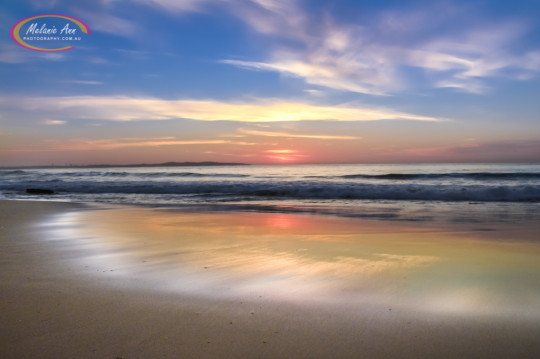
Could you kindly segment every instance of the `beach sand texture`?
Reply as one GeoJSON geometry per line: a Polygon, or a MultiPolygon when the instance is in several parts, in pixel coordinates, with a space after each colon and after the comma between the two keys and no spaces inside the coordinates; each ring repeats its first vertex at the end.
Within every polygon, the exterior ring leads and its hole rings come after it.
{"type": "Polygon", "coordinates": [[[416,358],[537,358],[540,352],[540,248],[538,224],[528,226],[494,223],[449,224],[339,217],[308,214],[245,212],[192,212],[125,207],[93,207],[67,203],[0,201],[0,303],[1,307],[0,358],[416,358]]]}

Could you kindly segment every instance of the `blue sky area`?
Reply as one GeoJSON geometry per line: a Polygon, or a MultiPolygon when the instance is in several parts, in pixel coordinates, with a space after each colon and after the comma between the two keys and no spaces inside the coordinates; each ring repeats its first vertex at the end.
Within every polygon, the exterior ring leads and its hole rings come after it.
{"type": "MultiPolygon", "coordinates": [[[[175,161],[215,161],[261,163],[496,162],[540,162],[540,2],[532,0],[502,1],[394,1],[158,0],[36,1],[2,1],[0,10],[0,165],[128,163],[175,161]],[[18,45],[10,37],[10,28],[21,19],[42,14],[62,14],[82,20],[92,31],[73,44],[74,49],[57,52],[33,51],[18,45]]],[[[65,20],[40,18],[40,23],[59,21],[59,27],[65,20]]]]}

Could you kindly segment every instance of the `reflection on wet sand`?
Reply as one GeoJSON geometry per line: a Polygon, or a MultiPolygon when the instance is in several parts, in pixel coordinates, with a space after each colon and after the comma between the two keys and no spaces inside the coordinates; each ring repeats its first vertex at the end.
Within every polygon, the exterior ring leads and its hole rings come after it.
{"type": "Polygon", "coordinates": [[[539,228],[516,228],[491,224],[488,230],[414,223],[301,214],[237,212],[191,213],[133,208],[122,208],[72,213],[59,218],[50,235],[69,240],[73,246],[79,241],[85,265],[110,271],[112,275],[130,279],[135,285],[148,286],[156,290],[178,291],[205,296],[263,296],[278,300],[337,303],[341,305],[369,304],[454,314],[514,315],[540,317],[540,281],[540,242],[532,241],[539,228]]]}

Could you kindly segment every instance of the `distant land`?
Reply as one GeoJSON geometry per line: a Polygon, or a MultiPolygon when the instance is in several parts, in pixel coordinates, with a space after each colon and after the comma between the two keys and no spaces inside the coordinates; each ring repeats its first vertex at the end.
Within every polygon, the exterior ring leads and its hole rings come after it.
{"type": "Polygon", "coordinates": [[[46,166],[42,165],[36,166],[12,166],[0,167],[0,168],[5,169],[27,169],[50,168],[97,168],[132,167],[177,167],[200,166],[249,166],[249,164],[241,163],[212,162],[211,162],[163,162],[165,163],[149,164],[132,164],[116,165],[106,164],[84,165],[56,165],[46,166]]]}

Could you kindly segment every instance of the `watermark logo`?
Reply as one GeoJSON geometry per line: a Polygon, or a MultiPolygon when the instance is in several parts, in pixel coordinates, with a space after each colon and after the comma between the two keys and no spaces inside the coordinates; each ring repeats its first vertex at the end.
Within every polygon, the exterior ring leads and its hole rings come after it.
{"type": "Polygon", "coordinates": [[[25,18],[19,21],[12,26],[10,33],[12,40],[19,45],[30,50],[48,52],[64,51],[72,49],[77,44],[87,36],[91,34],[90,28],[82,21],[76,18],[70,16],[54,14],[47,14],[43,15],[38,15],[25,18]]]}

